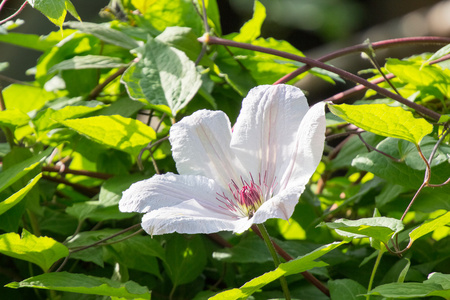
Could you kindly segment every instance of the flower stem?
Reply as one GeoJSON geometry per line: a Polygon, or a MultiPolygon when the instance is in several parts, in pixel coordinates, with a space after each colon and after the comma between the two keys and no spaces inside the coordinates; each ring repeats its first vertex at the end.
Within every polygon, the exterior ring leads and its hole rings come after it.
{"type": "MultiPolygon", "coordinates": [[[[372,287],[375,275],[382,257],[385,251],[384,248],[381,247],[378,253],[377,257],[370,279],[367,291],[368,294],[370,292],[372,287]]],[[[370,300],[370,295],[366,295],[366,300],[370,300]]]]}
{"type": "MultiPolygon", "coordinates": [[[[280,265],[280,261],[275,249],[275,248],[265,227],[264,224],[256,224],[271,255],[273,259],[275,267],[276,268],[280,265]]],[[[283,275],[280,278],[280,283],[286,300],[290,300],[291,298],[286,279],[283,275]]]]}

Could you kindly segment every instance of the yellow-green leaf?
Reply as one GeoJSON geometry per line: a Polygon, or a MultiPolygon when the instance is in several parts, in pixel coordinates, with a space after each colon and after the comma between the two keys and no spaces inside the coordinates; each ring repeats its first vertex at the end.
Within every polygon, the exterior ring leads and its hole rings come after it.
{"type": "Polygon", "coordinates": [[[340,105],[328,105],[331,112],[345,120],[365,130],[382,136],[398,138],[406,140],[418,145],[424,136],[432,132],[433,126],[422,118],[415,118],[411,112],[405,110],[400,107],[392,107],[385,104],[351,105],[342,104],[340,105]]]}
{"type": "Polygon", "coordinates": [[[0,203],[0,215],[2,214],[20,202],[28,192],[32,189],[42,176],[42,173],[40,173],[35,177],[23,188],[9,197],[5,200],[1,202],[0,203]]]}
{"type": "Polygon", "coordinates": [[[31,262],[36,264],[46,271],[58,260],[63,257],[67,256],[69,252],[67,247],[51,238],[47,237],[38,237],[23,229],[22,236],[16,233],[7,233],[0,236],[0,253],[19,259],[31,262]]]}
{"type": "Polygon", "coordinates": [[[137,120],[123,117],[119,115],[113,115],[111,116],[98,116],[86,118],[65,120],[66,121],[59,121],[64,125],[84,135],[97,142],[128,153],[135,155],[139,154],[140,150],[157,137],[154,130],[150,127],[137,120]]]}

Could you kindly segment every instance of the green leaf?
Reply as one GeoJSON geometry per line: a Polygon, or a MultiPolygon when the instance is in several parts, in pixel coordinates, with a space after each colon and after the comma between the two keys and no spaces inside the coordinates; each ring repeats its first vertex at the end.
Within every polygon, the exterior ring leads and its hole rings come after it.
{"type": "Polygon", "coordinates": [[[166,262],[165,266],[169,276],[174,286],[179,286],[179,285],[191,282],[197,278],[202,272],[207,262],[207,258],[204,244],[201,236],[197,235],[188,236],[180,235],[174,235],[167,241],[166,248],[166,262]]]}
{"type": "Polygon", "coordinates": [[[1,202],[0,203],[0,215],[2,214],[20,202],[26,195],[35,185],[39,180],[42,176],[42,173],[40,173],[35,177],[23,188],[9,197],[5,200],[1,202]]]}
{"type": "Polygon", "coordinates": [[[399,232],[404,229],[403,223],[399,220],[393,218],[381,217],[375,217],[371,218],[363,218],[356,220],[339,219],[331,223],[322,223],[331,229],[335,229],[338,234],[348,237],[361,238],[371,237],[381,241],[387,244],[392,235],[399,232]]]}
{"type": "Polygon", "coordinates": [[[101,115],[120,115],[124,117],[131,117],[135,115],[141,109],[146,105],[142,103],[141,102],[132,100],[128,97],[124,97],[119,99],[113,103],[109,106],[102,109],[99,113],[101,115]]]}
{"type": "Polygon", "coordinates": [[[342,104],[340,105],[328,105],[331,112],[351,123],[365,130],[382,136],[398,138],[406,140],[418,145],[424,136],[432,132],[433,126],[424,119],[413,117],[412,113],[400,107],[391,107],[385,104],[351,105],[342,104]]]}
{"type": "Polygon", "coordinates": [[[67,256],[69,252],[67,247],[51,238],[47,237],[36,237],[24,229],[22,230],[22,237],[15,233],[7,233],[0,236],[0,253],[16,258],[34,263],[41,267],[45,272],[58,260],[63,257],[67,256]]]}
{"type": "Polygon", "coordinates": [[[82,117],[88,114],[99,110],[104,107],[100,105],[96,105],[95,107],[85,106],[72,106],[68,105],[58,110],[55,110],[50,108],[46,110],[42,113],[35,119],[34,123],[38,129],[41,133],[46,135],[46,131],[62,126],[58,123],[68,119],[78,118],[82,117]]]}
{"type": "Polygon", "coordinates": [[[39,51],[45,51],[53,47],[57,42],[45,39],[38,35],[31,34],[17,33],[9,33],[4,35],[0,33],[0,41],[3,42],[18,46],[36,50],[39,51]]]}
{"type": "Polygon", "coordinates": [[[450,44],[447,45],[441,48],[432,55],[427,61],[428,62],[438,59],[450,53],[450,44]]]}
{"type": "MultiPolygon", "coordinates": [[[[417,189],[422,183],[424,179],[424,171],[411,168],[403,162],[396,162],[389,158],[379,153],[373,151],[369,153],[358,155],[352,162],[352,166],[365,171],[373,173],[377,176],[382,178],[389,182],[410,188],[417,189]]],[[[411,144],[409,142],[392,138],[387,138],[378,144],[376,148],[381,151],[397,158],[403,158],[401,152],[408,149],[411,144]]],[[[431,183],[442,183],[450,177],[450,170],[447,163],[444,162],[432,167],[431,178],[431,183]]],[[[448,185],[433,189],[432,193],[436,196],[439,194],[447,195],[450,191],[450,186],[448,185]]],[[[419,196],[418,200],[422,198],[422,196],[427,190],[426,188],[419,196]]],[[[435,202],[430,200],[430,203],[435,202]]],[[[447,207],[449,204],[447,200],[447,207]]],[[[417,203],[421,202],[416,200],[417,203]]]]}
{"type": "Polygon", "coordinates": [[[5,126],[12,127],[21,126],[26,124],[30,121],[30,117],[25,113],[18,109],[14,108],[13,109],[9,109],[1,111],[0,112],[0,126],[5,126]]]}
{"type": "Polygon", "coordinates": [[[266,17],[266,10],[264,6],[260,2],[256,0],[254,3],[254,8],[253,17],[242,26],[238,35],[233,38],[234,41],[246,43],[250,43],[260,36],[261,32],[261,27],[266,17]]]}
{"type": "Polygon", "coordinates": [[[191,99],[195,96],[202,83],[200,75],[196,70],[194,63],[187,57],[185,53],[167,45],[155,39],[150,38],[143,49],[144,53],[140,60],[129,67],[122,77],[122,82],[126,85],[128,93],[131,98],[138,100],[145,100],[152,105],[164,105],[169,107],[173,116],[181,109],[186,106],[191,99]]]}
{"type": "MultiPolygon", "coordinates": [[[[155,275],[160,277],[159,267],[156,258],[165,261],[165,254],[163,249],[159,242],[147,236],[134,236],[126,239],[118,243],[111,244],[106,247],[93,247],[77,252],[72,253],[71,258],[78,259],[88,262],[93,262],[103,267],[105,261],[113,264],[118,262],[127,266],[132,269],[138,270],[155,275]],[[145,260],[141,259],[145,256],[145,260]]],[[[94,231],[82,232],[73,237],[68,240],[67,245],[70,249],[75,249],[79,247],[90,245],[100,240],[111,236],[119,232],[119,229],[102,229],[104,230],[94,231]]],[[[124,235],[120,235],[107,241],[113,242],[124,238],[124,235]]]]}
{"type": "Polygon", "coordinates": [[[114,45],[130,50],[138,47],[139,46],[138,42],[125,34],[117,30],[110,28],[108,23],[99,24],[86,22],[82,22],[82,23],[70,21],[63,24],[72,28],[77,29],[85,33],[91,34],[101,40],[114,45]]]}
{"type": "Polygon", "coordinates": [[[94,117],[61,121],[62,124],[82,134],[99,143],[128,153],[132,155],[137,156],[142,148],[156,138],[156,134],[152,128],[137,120],[123,117],[119,115],[114,115],[112,116],[98,116],[94,117]]]}
{"type": "Polygon", "coordinates": [[[353,280],[349,279],[340,279],[336,280],[332,280],[328,281],[328,287],[330,291],[331,300],[357,300],[359,299],[362,300],[366,298],[362,295],[367,293],[367,289],[357,282],[353,280]]]}
{"type": "Polygon", "coordinates": [[[149,178],[140,174],[132,174],[134,175],[121,176],[117,176],[112,178],[105,181],[101,188],[99,196],[99,201],[102,205],[107,206],[118,205],[119,201],[122,196],[122,192],[129,188],[131,184],[144,179],[149,178]]]}
{"type": "Polygon", "coordinates": [[[423,65],[422,60],[418,61],[407,61],[395,59],[389,59],[385,66],[388,71],[396,75],[397,78],[404,82],[415,86],[417,90],[419,90],[421,94],[429,94],[441,99],[450,97],[450,70],[444,69],[437,65],[423,65]]]}
{"type": "Polygon", "coordinates": [[[443,288],[449,290],[450,288],[450,274],[443,274],[438,272],[434,272],[434,273],[429,274],[428,279],[423,282],[427,284],[428,284],[432,283],[441,285],[443,288]]]}
{"type": "Polygon", "coordinates": [[[439,296],[446,298],[450,295],[450,289],[446,289],[444,290],[440,284],[426,283],[421,283],[410,282],[406,283],[391,283],[383,285],[378,286],[368,293],[370,295],[380,295],[384,297],[391,298],[399,298],[404,299],[421,297],[434,296],[432,295],[439,296]]]}
{"type": "Polygon", "coordinates": [[[217,251],[213,252],[213,258],[214,258],[220,261],[238,263],[261,263],[268,262],[272,261],[272,258],[267,250],[265,243],[258,236],[253,236],[245,239],[235,246],[231,248],[224,249],[217,251]]]}
{"type": "Polygon", "coordinates": [[[434,219],[426,222],[413,230],[409,233],[410,239],[409,245],[411,245],[414,241],[427,234],[434,231],[439,228],[447,225],[450,224],[450,212],[447,212],[441,216],[434,219]]]}
{"type": "Polygon", "coordinates": [[[287,276],[300,273],[313,268],[326,266],[327,264],[323,262],[315,262],[314,260],[320,257],[343,244],[348,242],[346,240],[341,242],[337,242],[323,246],[306,255],[303,256],[285,263],[281,263],[274,271],[268,272],[248,282],[241,287],[225,291],[215,295],[209,299],[216,299],[214,300],[224,299],[228,300],[246,298],[269,283],[278,279],[282,276],[287,276]]]}
{"type": "Polygon", "coordinates": [[[138,4],[145,20],[144,19],[143,26],[153,28],[160,32],[164,30],[168,27],[176,26],[192,28],[197,36],[201,36],[203,27],[201,18],[197,12],[191,0],[154,1],[145,1],[133,0],[134,5],[138,4]]]}
{"type": "Polygon", "coordinates": [[[48,273],[32,277],[19,282],[14,282],[6,285],[6,287],[15,288],[20,288],[27,287],[77,293],[99,295],[115,297],[120,297],[128,299],[140,298],[145,299],[150,299],[150,293],[147,288],[139,285],[131,280],[123,283],[104,278],[64,272],[58,272],[56,273],[48,273]]]}
{"type": "Polygon", "coordinates": [[[39,154],[14,165],[6,170],[0,172],[0,192],[4,190],[11,185],[24,176],[32,170],[48,156],[53,150],[53,148],[48,148],[48,149],[39,154]]]}
{"type": "Polygon", "coordinates": [[[97,55],[85,55],[83,56],[76,56],[70,59],[65,60],[51,67],[48,71],[50,73],[57,71],[77,69],[91,69],[114,68],[118,68],[127,66],[128,64],[122,62],[120,58],[116,57],[112,57],[97,55]]]}
{"type": "Polygon", "coordinates": [[[74,17],[80,21],[81,20],[72,3],[68,0],[27,0],[30,5],[34,8],[38,10],[46,16],[49,20],[62,29],[62,26],[66,16],[67,11],[74,17]]]}
{"type": "Polygon", "coordinates": [[[39,87],[17,84],[11,84],[3,90],[3,95],[5,102],[5,106],[9,109],[17,109],[25,113],[42,108],[49,100],[56,98],[54,94],[46,91],[39,87]]]}

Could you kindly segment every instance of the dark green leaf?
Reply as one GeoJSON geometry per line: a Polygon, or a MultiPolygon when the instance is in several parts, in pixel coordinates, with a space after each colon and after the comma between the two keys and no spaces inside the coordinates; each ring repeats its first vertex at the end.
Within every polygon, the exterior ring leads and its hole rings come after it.
{"type": "Polygon", "coordinates": [[[331,296],[331,300],[361,300],[365,299],[364,294],[367,293],[367,289],[357,282],[353,280],[349,279],[340,279],[338,280],[330,280],[328,283],[328,287],[330,291],[331,296]]]}

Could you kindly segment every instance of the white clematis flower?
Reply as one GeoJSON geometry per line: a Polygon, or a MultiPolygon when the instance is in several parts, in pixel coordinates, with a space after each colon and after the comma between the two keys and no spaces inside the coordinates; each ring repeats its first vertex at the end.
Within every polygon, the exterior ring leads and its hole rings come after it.
{"type": "Polygon", "coordinates": [[[189,234],[198,233],[211,233],[221,231],[245,232],[253,223],[262,223],[271,218],[280,218],[288,220],[292,214],[300,196],[319,163],[322,156],[325,134],[324,102],[309,108],[305,96],[298,88],[287,85],[266,86],[254,87],[243,101],[241,111],[232,131],[228,117],[221,111],[200,110],[173,125],[170,130],[170,141],[174,158],[179,175],[171,173],[156,175],[149,179],[135,183],[124,192],[118,208],[123,212],[138,212],[145,213],[142,220],[142,226],[145,231],[152,235],[176,232],[189,234]]]}

